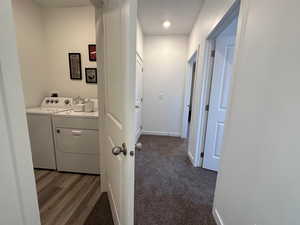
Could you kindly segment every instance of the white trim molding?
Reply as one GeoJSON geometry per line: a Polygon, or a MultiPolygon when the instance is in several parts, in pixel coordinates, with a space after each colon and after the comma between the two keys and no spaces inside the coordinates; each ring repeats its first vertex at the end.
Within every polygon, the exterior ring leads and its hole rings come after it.
{"type": "Polygon", "coordinates": [[[120,219],[117,212],[117,208],[114,196],[113,195],[112,189],[111,185],[108,185],[108,194],[109,202],[111,206],[112,210],[111,209],[113,220],[115,225],[120,225],[121,223],[120,224],[120,219]]]}
{"type": "Polygon", "coordinates": [[[213,207],[213,213],[212,211],[213,215],[213,216],[215,220],[215,221],[217,224],[218,225],[225,225],[218,211],[215,207],[213,207]]]}
{"type": "Polygon", "coordinates": [[[142,135],[149,135],[164,136],[179,137],[181,137],[181,134],[176,132],[167,132],[151,131],[142,131],[142,135]]]}

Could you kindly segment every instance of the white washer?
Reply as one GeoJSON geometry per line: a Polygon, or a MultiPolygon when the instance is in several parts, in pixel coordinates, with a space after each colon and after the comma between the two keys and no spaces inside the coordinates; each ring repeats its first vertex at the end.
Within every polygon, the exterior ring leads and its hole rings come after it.
{"type": "Polygon", "coordinates": [[[98,118],[98,112],[74,112],[73,110],[57,113],[53,116],[53,122],[55,130],[55,146],[57,165],[57,169],[60,171],[64,171],[81,173],[96,174],[100,173],[99,147],[98,118]]]}
{"type": "Polygon", "coordinates": [[[56,97],[58,98],[50,97],[46,97],[42,102],[40,107],[30,108],[26,110],[27,114],[27,118],[32,154],[33,164],[34,168],[52,169],[55,170],[57,169],[56,164],[55,149],[53,135],[52,121],[52,117],[55,113],[70,110],[72,106],[72,98],[56,97]]]}

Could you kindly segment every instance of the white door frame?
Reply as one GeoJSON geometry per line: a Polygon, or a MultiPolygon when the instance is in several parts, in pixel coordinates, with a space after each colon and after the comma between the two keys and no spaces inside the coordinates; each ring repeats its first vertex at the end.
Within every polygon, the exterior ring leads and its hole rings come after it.
{"type": "Polygon", "coordinates": [[[192,86],[193,68],[193,64],[196,63],[195,73],[196,73],[198,64],[197,65],[198,54],[198,50],[196,50],[187,62],[187,72],[185,78],[185,91],[184,100],[182,117],[182,121],[181,138],[187,138],[188,130],[188,123],[189,111],[191,99],[191,92],[193,87],[192,86]]]}
{"type": "Polygon", "coordinates": [[[29,225],[40,225],[40,220],[35,182],[28,131],[27,126],[24,99],[20,69],[17,51],[16,37],[11,0],[0,0],[0,28],[1,32],[0,41],[0,122],[0,141],[1,139],[0,164],[1,190],[0,195],[0,209],[1,213],[0,220],[0,224],[29,225]]]}
{"type": "MultiPolygon", "coordinates": [[[[102,135],[104,131],[104,119],[105,107],[104,109],[105,103],[105,94],[106,96],[105,88],[105,76],[101,76],[101,79],[98,79],[98,83],[97,86],[98,90],[99,118],[98,122],[99,124],[99,149],[100,155],[99,153],[100,162],[99,160],[100,168],[100,177],[101,193],[109,191],[108,190],[108,188],[105,167],[104,152],[104,136],[102,135]]],[[[103,49],[104,41],[103,33],[103,20],[102,16],[103,6],[97,1],[91,0],[92,3],[95,9],[96,22],[95,27],[96,25],[96,43],[99,47],[99,49],[103,49]],[[99,34],[103,34],[103,35],[99,35],[99,34]]],[[[102,63],[104,55],[104,51],[99,51],[97,55],[97,64],[98,66],[99,74],[103,74],[103,70],[102,63]]]]}
{"type": "MultiPolygon", "coordinates": [[[[138,62],[141,66],[142,70],[142,80],[143,78],[143,60],[139,54],[140,53],[136,52],[136,58],[137,64],[138,62]]],[[[138,135],[137,136],[136,141],[137,143],[139,139],[143,132],[143,124],[141,124],[142,127],[141,128],[138,135]]],[[[142,104],[141,110],[142,112],[143,108],[143,98],[142,96],[141,106],[142,104]]],[[[143,86],[143,80],[142,82],[142,93],[144,89],[143,86]]],[[[136,70],[136,74],[137,76],[137,72],[136,70]]]]}
{"type": "MultiPolygon", "coordinates": [[[[199,102],[193,102],[193,107],[199,106],[199,117],[194,119],[196,121],[192,121],[196,126],[195,142],[193,148],[195,148],[195,158],[192,164],[197,167],[202,167],[203,163],[203,157],[200,156],[204,153],[204,151],[206,130],[208,114],[206,110],[206,106],[209,102],[210,90],[212,75],[212,69],[213,63],[211,55],[211,51],[215,48],[215,43],[214,39],[229,25],[234,17],[235,19],[239,11],[238,22],[238,27],[236,37],[236,46],[234,56],[233,70],[233,74],[231,82],[231,88],[235,78],[235,68],[236,62],[238,58],[237,53],[244,33],[245,32],[241,29],[245,27],[248,10],[248,0],[236,0],[234,3],[228,6],[227,10],[225,10],[224,15],[208,35],[205,41],[204,60],[198,62],[202,64],[202,71],[198,72],[203,76],[201,85],[200,90],[201,94],[200,97],[199,102]]],[[[229,115],[232,95],[230,90],[229,97],[229,107],[228,112],[226,118],[229,115]]],[[[227,134],[224,132],[224,136],[227,134]]],[[[199,75],[197,73],[197,78],[199,75]]],[[[226,124],[225,127],[226,130],[226,124]]]]}

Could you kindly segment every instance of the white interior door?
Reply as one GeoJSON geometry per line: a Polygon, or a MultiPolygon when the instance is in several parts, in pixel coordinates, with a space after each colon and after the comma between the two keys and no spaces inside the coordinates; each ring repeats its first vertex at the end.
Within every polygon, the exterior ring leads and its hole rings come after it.
{"type": "Polygon", "coordinates": [[[143,66],[141,61],[137,55],[136,66],[136,99],[135,103],[136,119],[136,141],[138,141],[142,131],[142,110],[143,92],[143,66]]]}
{"type": "MultiPolygon", "coordinates": [[[[97,43],[100,44],[100,51],[103,51],[103,61],[99,60],[100,66],[103,70],[104,87],[100,83],[99,88],[104,88],[104,101],[104,106],[102,121],[104,125],[102,136],[103,145],[102,155],[104,158],[104,171],[102,182],[106,183],[108,193],[113,215],[115,225],[133,225],[134,219],[134,165],[135,131],[135,100],[136,40],[137,0],[105,0],[102,10],[103,29],[97,29],[97,43]],[[112,154],[113,149],[116,154],[119,150],[119,155],[112,154]],[[120,152],[126,148],[128,153],[120,152]],[[103,39],[98,37],[103,35],[103,39]]],[[[97,26],[100,24],[98,19],[97,26]]]]}
{"type": "Polygon", "coordinates": [[[232,78],[232,66],[234,53],[235,41],[235,36],[219,36],[216,40],[216,48],[212,82],[209,109],[207,128],[205,145],[203,166],[208,169],[218,171],[219,167],[219,162],[221,154],[221,148],[223,139],[225,118],[226,118],[226,113],[228,108],[231,78],[232,78]]]}

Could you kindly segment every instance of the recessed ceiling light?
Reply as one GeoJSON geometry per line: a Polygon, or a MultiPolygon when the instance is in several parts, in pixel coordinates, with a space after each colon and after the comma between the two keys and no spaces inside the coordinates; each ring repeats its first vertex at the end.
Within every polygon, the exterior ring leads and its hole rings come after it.
{"type": "Polygon", "coordinates": [[[171,26],[171,22],[167,20],[163,22],[163,26],[166,30],[167,29],[171,26]]]}

